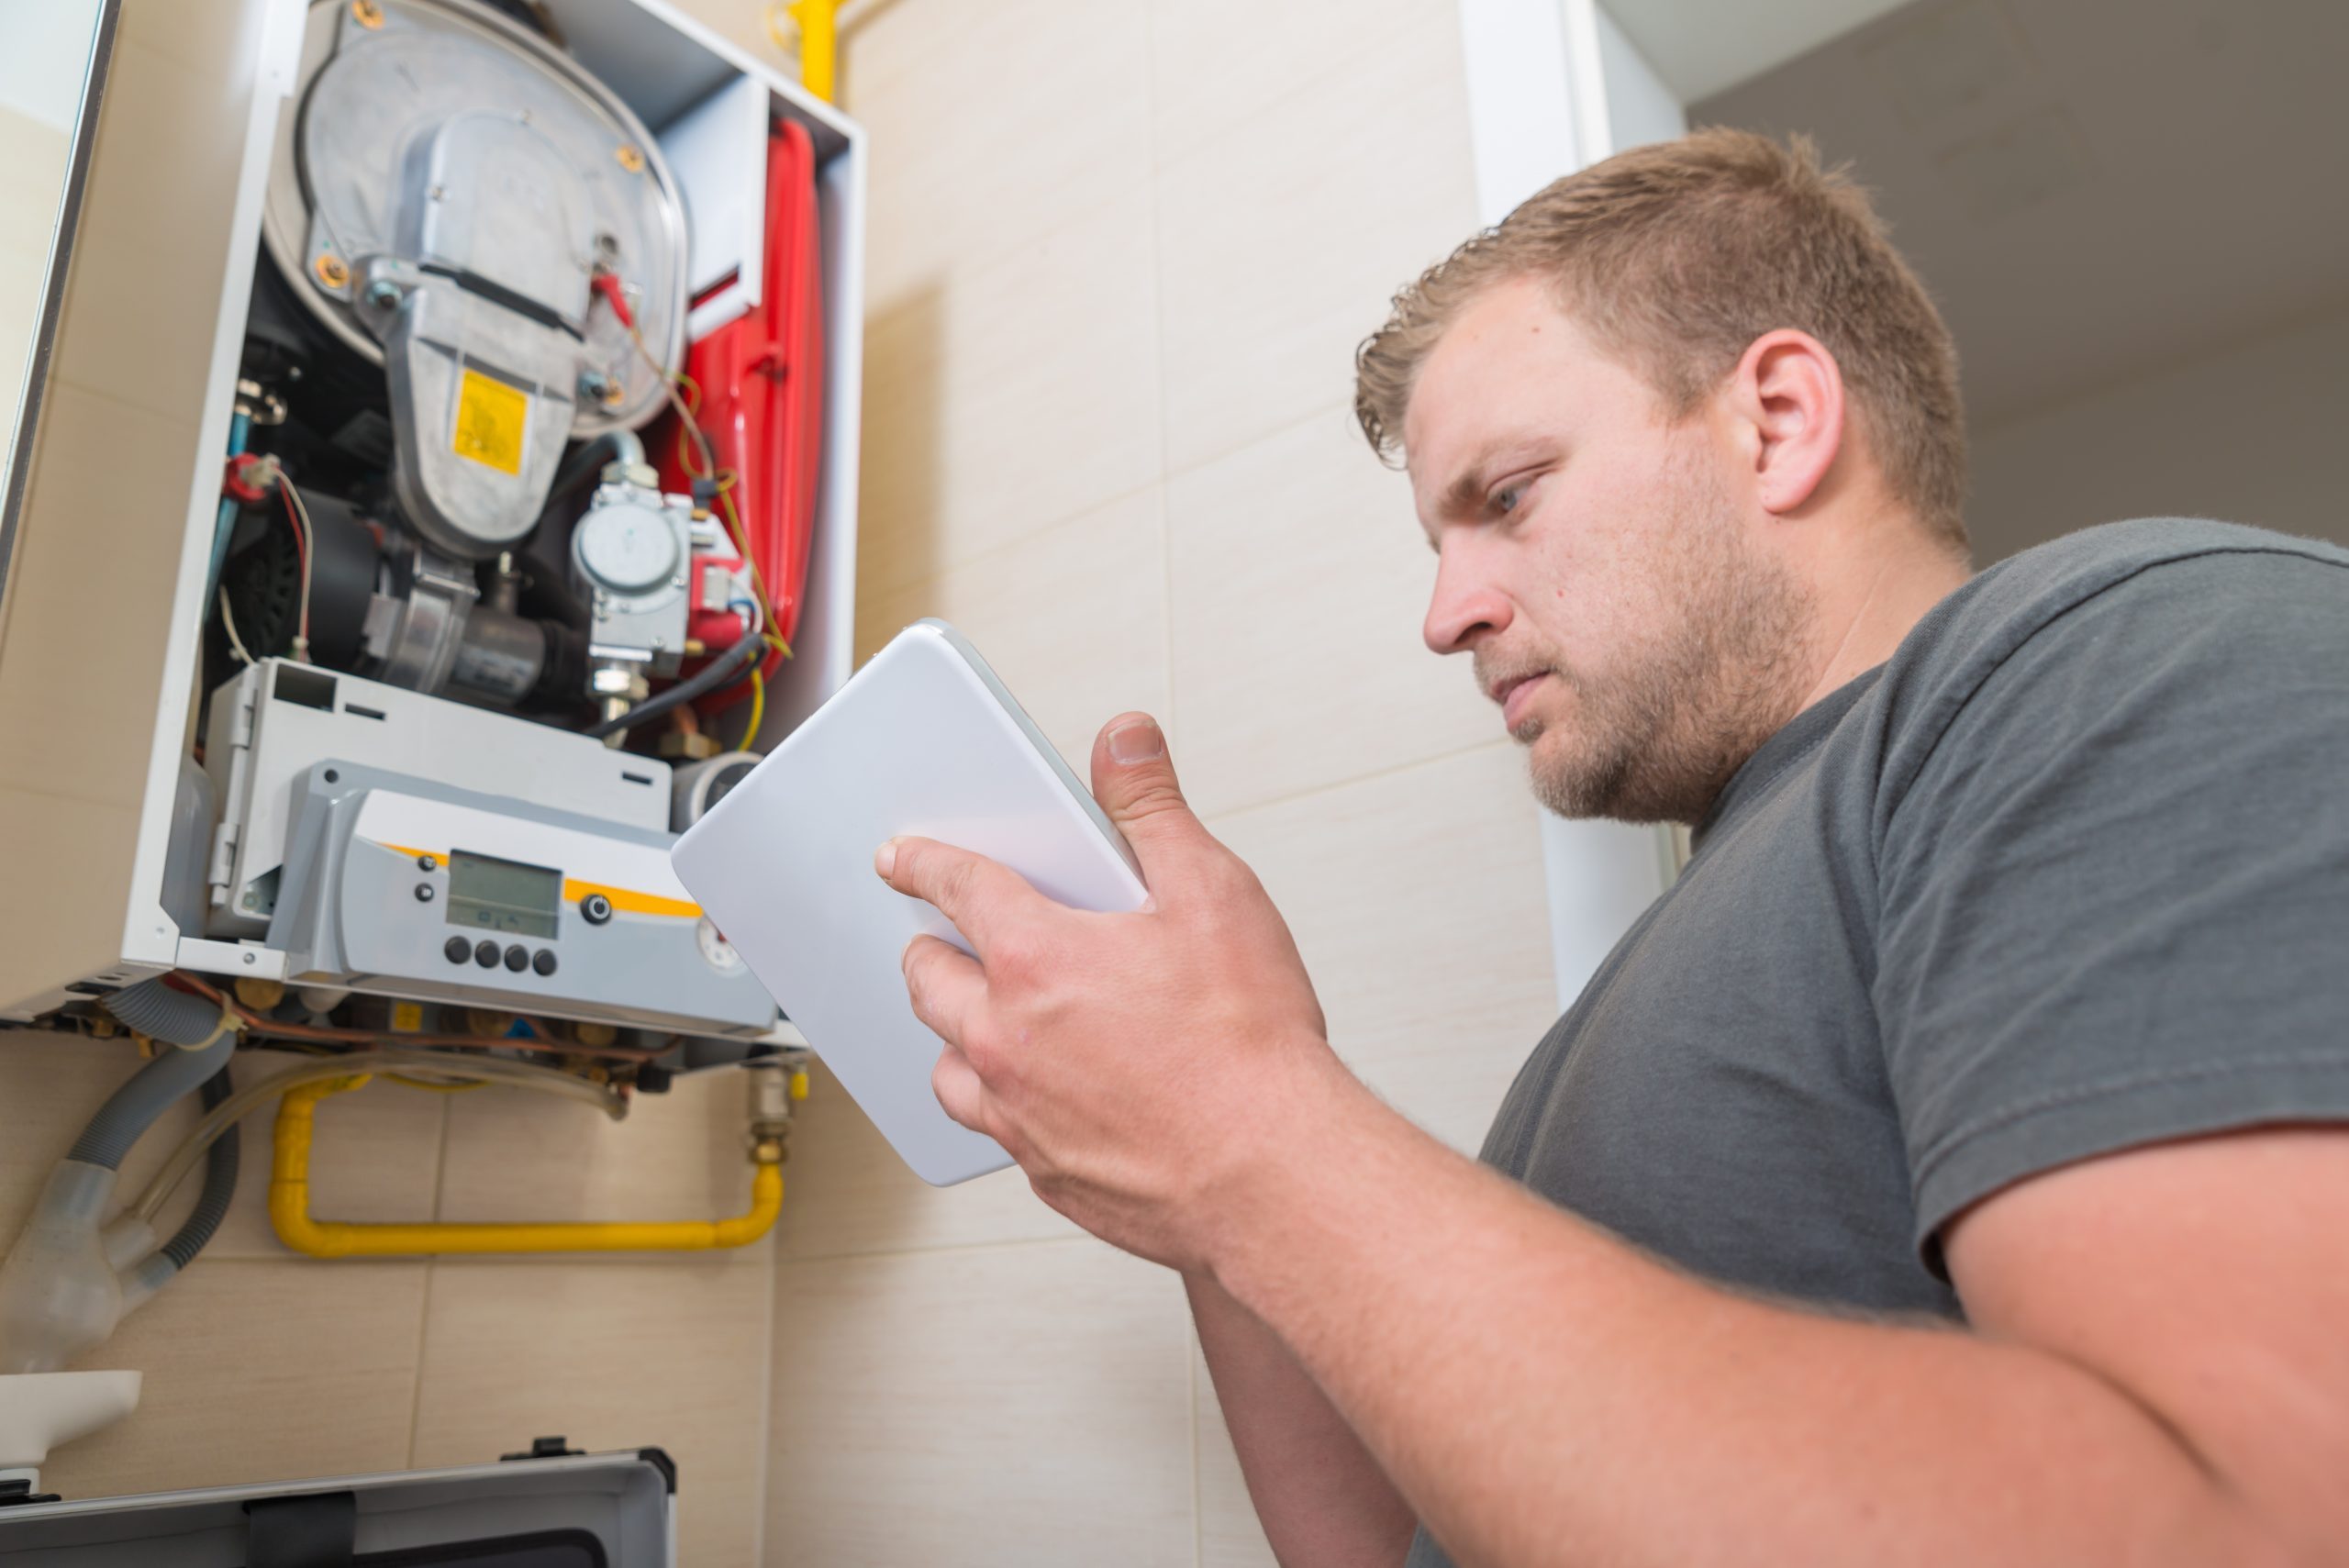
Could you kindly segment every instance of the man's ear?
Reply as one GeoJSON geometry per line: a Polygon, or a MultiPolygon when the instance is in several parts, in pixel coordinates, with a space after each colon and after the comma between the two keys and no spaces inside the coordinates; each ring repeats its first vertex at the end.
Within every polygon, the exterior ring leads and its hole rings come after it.
{"type": "Polygon", "coordinates": [[[1758,337],[1744,352],[1732,376],[1729,394],[1733,412],[1751,428],[1747,441],[1753,462],[1755,500],[1768,512],[1781,516],[1798,510],[1819,492],[1835,462],[1846,432],[1844,386],[1833,354],[1808,333],[1783,328],[1758,337]]]}

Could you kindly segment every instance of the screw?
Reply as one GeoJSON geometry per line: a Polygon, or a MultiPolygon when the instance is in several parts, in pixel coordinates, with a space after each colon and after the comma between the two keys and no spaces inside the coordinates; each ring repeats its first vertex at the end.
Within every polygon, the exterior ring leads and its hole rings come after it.
{"type": "Polygon", "coordinates": [[[640,172],[644,169],[646,161],[640,150],[630,144],[623,144],[615,149],[615,159],[624,170],[631,173],[640,172]]]}
{"type": "Polygon", "coordinates": [[[242,962],[248,965],[256,963],[256,954],[249,950],[242,953],[242,962]]]}
{"type": "Polygon", "coordinates": [[[664,639],[659,636],[655,636],[650,639],[650,644],[652,650],[661,651],[665,646],[664,639]]]}
{"type": "Polygon", "coordinates": [[[372,30],[380,28],[384,21],[384,14],[377,0],[352,0],[351,15],[362,27],[372,30]]]}
{"type": "Polygon", "coordinates": [[[610,397],[614,390],[613,379],[600,370],[587,370],[580,374],[577,384],[578,394],[583,400],[596,403],[604,402],[610,397]]]}
{"type": "Polygon", "coordinates": [[[338,256],[327,251],[319,255],[313,263],[314,273],[319,282],[329,289],[340,290],[349,284],[351,274],[347,263],[338,256]]]}
{"type": "Polygon", "coordinates": [[[397,284],[387,279],[378,279],[368,284],[363,298],[368,305],[379,309],[389,309],[397,306],[402,298],[402,292],[397,284]]]}

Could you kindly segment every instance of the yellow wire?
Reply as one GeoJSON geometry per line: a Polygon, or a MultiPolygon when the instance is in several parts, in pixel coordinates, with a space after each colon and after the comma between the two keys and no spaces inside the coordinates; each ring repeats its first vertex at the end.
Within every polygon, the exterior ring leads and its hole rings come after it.
{"type": "Polygon", "coordinates": [[[751,706],[748,724],[737,746],[737,750],[749,750],[755,742],[763,722],[764,700],[764,685],[763,673],[763,657],[753,663],[750,679],[751,689],[751,706]]]}

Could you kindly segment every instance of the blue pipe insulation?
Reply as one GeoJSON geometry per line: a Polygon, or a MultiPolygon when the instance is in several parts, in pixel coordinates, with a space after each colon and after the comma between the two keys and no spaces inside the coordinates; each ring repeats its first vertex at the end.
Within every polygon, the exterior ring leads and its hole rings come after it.
{"type": "MultiPolygon", "coordinates": [[[[239,503],[232,497],[224,496],[219,504],[204,600],[207,611],[216,593],[239,510],[239,503]]],[[[241,408],[232,414],[228,456],[232,459],[245,452],[250,428],[250,417],[241,408]]]]}

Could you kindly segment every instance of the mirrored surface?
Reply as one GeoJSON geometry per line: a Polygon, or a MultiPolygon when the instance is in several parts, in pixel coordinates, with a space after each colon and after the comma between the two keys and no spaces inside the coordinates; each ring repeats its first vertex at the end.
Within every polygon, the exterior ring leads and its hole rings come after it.
{"type": "Polygon", "coordinates": [[[95,123],[97,95],[112,38],[116,0],[0,0],[0,584],[5,584],[30,443],[63,281],[65,259],[95,123]]]}

